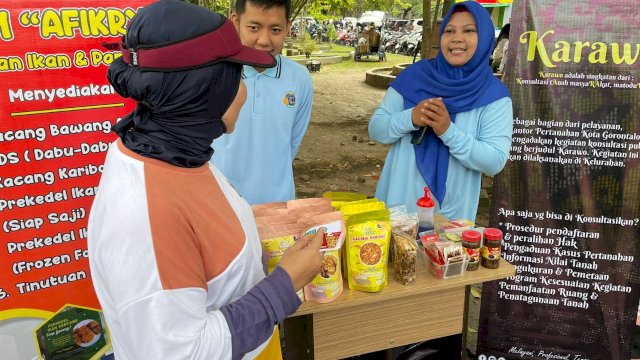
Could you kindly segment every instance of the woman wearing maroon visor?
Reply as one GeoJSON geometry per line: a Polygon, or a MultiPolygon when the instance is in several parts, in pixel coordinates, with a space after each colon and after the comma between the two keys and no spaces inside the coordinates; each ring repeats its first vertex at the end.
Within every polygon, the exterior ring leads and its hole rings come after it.
{"type": "Polygon", "coordinates": [[[109,328],[116,359],[208,359],[273,358],[281,355],[275,324],[296,311],[301,302],[295,293],[317,275],[321,265],[320,247],[322,235],[300,240],[285,253],[277,269],[265,278],[261,260],[262,252],[251,209],[226,180],[208,161],[214,153],[210,146],[214,138],[233,130],[247,91],[241,80],[241,64],[268,67],[275,65],[274,58],[267,53],[242,46],[235,30],[227,19],[206,9],[180,1],[164,0],[141,9],[132,19],[123,43],[108,46],[122,49],[123,56],[112,63],[106,76],[119,94],[137,101],[137,108],[113,127],[119,138],[110,146],[100,184],[90,215],[88,244],[93,282],[109,328]]]}

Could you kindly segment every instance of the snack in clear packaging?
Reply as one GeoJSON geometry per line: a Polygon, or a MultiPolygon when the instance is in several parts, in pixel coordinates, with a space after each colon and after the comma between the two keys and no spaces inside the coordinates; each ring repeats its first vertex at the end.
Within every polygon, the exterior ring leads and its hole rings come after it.
{"type": "Polygon", "coordinates": [[[462,241],[461,233],[459,234],[454,232],[451,232],[447,233],[441,233],[439,236],[440,241],[447,241],[458,242],[462,241]]]}
{"type": "Polygon", "coordinates": [[[393,263],[394,272],[396,280],[403,285],[407,285],[415,281],[416,273],[417,245],[414,236],[398,230],[392,230],[393,263]]]}
{"type": "Polygon", "coordinates": [[[439,278],[444,279],[452,277],[464,275],[469,261],[469,257],[464,257],[458,262],[451,262],[444,265],[436,264],[429,260],[427,262],[428,267],[430,271],[435,277],[439,278]]]}
{"type": "Polygon", "coordinates": [[[397,205],[399,206],[394,206],[388,207],[388,208],[390,212],[390,219],[392,219],[404,216],[408,213],[406,205],[397,205]]]}
{"type": "Polygon", "coordinates": [[[391,222],[392,231],[399,231],[405,233],[414,239],[414,243],[417,238],[418,226],[418,221],[417,214],[413,213],[414,214],[405,214],[401,216],[397,216],[396,218],[391,218],[390,222],[391,222]]]}
{"type": "Polygon", "coordinates": [[[456,233],[460,233],[463,231],[468,230],[474,227],[474,222],[467,219],[458,219],[456,220],[443,221],[436,224],[436,232],[440,234],[441,233],[449,233],[451,232],[456,233]]]}
{"type": "Polygon", "coordinates": [[[420,236],[420,240],[423,245],[427,242],[430,241],[439,241],[441,240],[439,236],[434,232],[436,231],[428,231],[419,234],[420,236]]]}
{"type": "Polygon", "coordinates": [[[464,274],[469,260],[463,248],[461,243],[445,242],[434,240],[433,238],[429,239],[421,238],[425,253],[427,257],[427,265],[434,276],[440,278],[447,278],[464,274]]]}

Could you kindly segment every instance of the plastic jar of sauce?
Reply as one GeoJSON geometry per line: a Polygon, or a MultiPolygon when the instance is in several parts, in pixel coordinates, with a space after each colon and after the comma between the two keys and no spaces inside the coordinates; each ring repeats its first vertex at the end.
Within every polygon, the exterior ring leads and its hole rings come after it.
{"type": "Polygon", "coordinates": [[[501,254],[501,245],[503,234],[501,230],[494,228],[487,228],[484,232],[484,243],[482,249],[482,253],[481,260],[482,266],[491,269],[495,269],[499,267],[500,260],[501,254]]]}
{"type": "Polygon", "coordinates": [[[481,234],[477,231],[471,230],[467,230],[462,232],[462,241],[463,247],[469,258],[469,261],[466,270],[469,271],[473,271],[478,269],[480,262],[480,252],[481,234]]]}

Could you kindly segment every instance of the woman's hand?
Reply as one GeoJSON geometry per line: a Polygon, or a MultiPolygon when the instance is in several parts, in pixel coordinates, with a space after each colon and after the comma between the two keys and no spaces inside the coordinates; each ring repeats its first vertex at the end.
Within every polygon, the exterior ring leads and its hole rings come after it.
{"type": "Polygon", "coordinates": [[[319,273],[321,269],[323,255],[320,251],[324,235],[324,230],[320,229],[315,235],[304,236],[285,251],[278,265],[283,268],[289,275],[293,284],[294,289],[298,291],[313,280],[319,273]]]}
{"type": "Polygon", "coordinates": [[[413,124],[420,127],[424,126],[428,126],[432,127],[436,135],[440,136],[446,132],[451,122],[447,108],[441,98],[433,98],[431,99],[427,99],[422,101],[415,106],[412,111],[412,120],[413,124]]]}

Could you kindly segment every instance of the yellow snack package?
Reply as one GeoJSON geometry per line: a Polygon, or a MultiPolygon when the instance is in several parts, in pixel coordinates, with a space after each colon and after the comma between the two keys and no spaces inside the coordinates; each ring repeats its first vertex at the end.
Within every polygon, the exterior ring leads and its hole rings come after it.
{"type": "Polygon", "coordinates": [[[381,201],[375,200],[376,201],[360,202],[361,201],[345,204],[340,207],[340,210],[343,214],[345,221],[351,216],[355,214],[363,213],[378,210],[385,209],[385,203],[381,201]]]}
{"type": "MultiPolygon", "coordinates": [[[[342,206],[351,205],[363,204],[368,203],[373,203],[378,202],[380,201],[376,198],[367,198],[369,199],[355,200],[356,201],[342,202],[340,203],[335,206],[336,210],[341,210],[342,206]]],[[[333,206],[333,201],[332,204],[333,206]]]]}
{"type": "Polygon", "coordinates": [[[346,222],[347,233],[346,242],[346,258],[348,284],[350,289],[371,292],[377,292],[383,289],[387,284],[388,260],[390,245],[390,213],[388,209],[380,209],[350,216],[346,222]]]}
{"type": "Polygon", "coordinates": [[[349,192],[323,192],[323,198],[327,198],[331,199],[331,205],[338,209],[342,204],[354,201],[367,199],[367,195],[365,194],[349,192]]]}
{"type": "Polygon", "coordinates": [[[299,239],[302,228],[297,224],[285,224],[281,225],[268,225],[259,227],[259,234],[265,260],[267,267],[267,273],[270,274],[276,267],[286,249],[293,245],[293,243],[299,239]]]}
{"type": "Polygon", "coordinates": [[[261,240],[266,262],[267,267],[267,271],[269,274],[273,272],[280,260],[286,249],[293,245],[296,240],[296,236],[291,234],[287,235],[279,236],[268,238],[270,239],[261,240]]]}
{"type": "MultiPolygon", "coordinates": [[[[301,230],[298,224],[286,224],[282,225],[266,225],[258,228],[262,247],[268,274],[273,273],[286,249],[292,246],[300,237],[301,230]]],[[[304,301],[304,292],[302,288],[297,294],[301,301],[304,301]]]]}
{"type": "MultiPolygon", "coordinates": [[[[385,209],[385,204],[377,199],[372,197],[371,199],[367,199],[350,202],[342,205],[339,210],[342,212],[345,223],[349,217],[355,214],[382,209],[385,209]]],[[[347,273],[347,261],[343,261],[343,265],[342,269],[345,274],[347,273]]],[[[343,259],[347,259],[346,251],[347,247],[344,247],[342,252],[343,256],[343,259]]]]}

